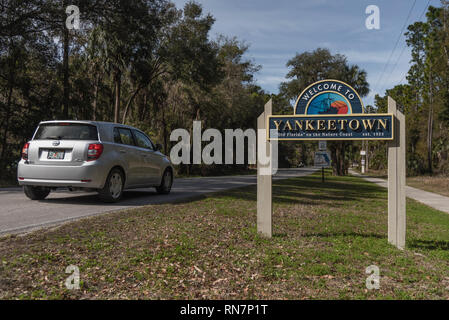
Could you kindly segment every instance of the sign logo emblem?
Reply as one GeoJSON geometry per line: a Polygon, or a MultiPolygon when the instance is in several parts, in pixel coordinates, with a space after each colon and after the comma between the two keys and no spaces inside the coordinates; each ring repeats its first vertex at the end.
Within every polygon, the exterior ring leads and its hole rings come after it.
{"type": "Polygon", "coordinates": [[[52,144],[54,146],[58,146],[60,143],[60,141],[53,141],[52,144]]]}
{"type": "Polygon", "coordinates": [[[364,113],[364,108],[363,103],[359,95],[352,87],[345,83],[337,80],[328,79],[326,80],[319,81],[309,86],[299,95],[295,105],[295,114],[314,115],[332,115],[337,114],[341,115],[352,114],[357,114],[364,113]]]}

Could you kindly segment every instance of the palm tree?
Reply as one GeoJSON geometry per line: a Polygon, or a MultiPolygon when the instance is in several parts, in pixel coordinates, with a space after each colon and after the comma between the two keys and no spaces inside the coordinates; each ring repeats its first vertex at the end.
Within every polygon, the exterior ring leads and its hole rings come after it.
{"type": "Polygon", "coordinates": [[[114,86],[115,97],[114,102],[114,122],[119,122],[120,108],[121,80],[123,71],[129,66],[129,61],[130,55],[129,50],[129,46],[119,34],[112,33],[108,30],[99,26],[92,31],[90,38],[91,49],[90,52],[95,52],[95,55],[91,54],[91,56],[96,62],[97,66],[101,67],[106,73],[111,75],[114,86]]]}

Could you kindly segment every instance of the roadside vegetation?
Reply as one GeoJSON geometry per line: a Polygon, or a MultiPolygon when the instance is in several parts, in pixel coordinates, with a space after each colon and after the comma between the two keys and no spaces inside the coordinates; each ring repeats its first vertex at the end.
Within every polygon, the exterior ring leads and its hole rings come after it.
{"type": "MultiPolygon", "coordinates": [[[[426,191],[436,193],[445,196],[449,196],[449,176],[443,175],[432,175],[434,176],[426,175],[422,175],[418,176],[412,176],[406,178],[406,184],[409,186],[426,191]]],[[[365,173],[366,176],[370,176],[378,178],[386,179],[388,178],[388,174],[386,170],[369,170],[369,172],[365,173]]],[[[356,170],[360,172],[359,168],[356,170]]]]}
{"type": "MultiPolygon", "coordinates": [[[[442,174],[449,175],[449,72],[449,31],[447,23],[449,16],[449,1],[442,0],[440,7],[429,6],[422,21],[417,21],[409,25],[405,34],[406,44],[411,50],[410,68],[405,78],[408,82],[387,89],[384,94],[375,96],[375,105],[377,112],[387,112],[387,97],[391,96],[404,114],[406,119],[407,155],[407,176],[442,174]]],[[[387,166],[386,149],[385,143],[378,141],[369,143],[367,148],[371,167],[383,170],[387,166]]],[[[378,79],[378,85],[382,79],[378,79]]]]}
{"type": "MultiPolygon", "coordinates": [[[[143,130],[164,147],[163,151],[168,155],[172,145],[168,137],[175,128],[184,128],[190,131],[194,120],[202,121],[203,128],[254,128],[256,119],[271,96],[256,84],[254,76],[261,67],[246,57],[248,44],[230,35],[212,35],[211,30],[216,20],[211,13],[204,12],[200,4],[190,1],[180,8],[168,0],[91,1],[75,0],[70,3],[79,7],[81,25],[79,30],[66,28],[66,3],[61,1],[8,1],[3,3],[0,22],[0,166],[4,180],[13,182],[16,178],[16,167],[22,145],[30,139],[38,123],[43,120],[66,119],[109,121],[134,125],[143,130]]],[[[179,166],[180,173],[201,175],[220,174],[221,166],[179,166]]]]}
{"type": "Polygon", "coordinates": [[[411,177],[407,178],[407,185],[420,189],[427,191],[437,193],[449,197],[449,176],[418,176],[416,177],[411,177]]]}
{"type": "Polygon", "coordinates": [[[266,239],[258,236],[256,230],[256,187],[252,186],[209,195],[201,199],[174,204],[153,205],[81,220],[55,228],[23,235],[8,236],[0,239],[0,299],[114,299],[205,299],[449,299],[449,216],[407,198],[407,247],[403,252],[387,243],[387,195],[385,189],[356,177],[330,177],[327,171],[326,183],[322,184],[320,174],[274,182],[274,238],[266,239]],[[65,268],[74,264],[80,268],[81,289],[69,291],[64,284],[66,277],[65,268]],[[380,268],[380,290],[368,290],[364,284],[368,275],[365,271],[371,264],[380,268]]]}
{"type": "Polygon", "coordinates": [[[11,178],[12,179],[6,180],[0,180],[0,188],[17,187],[19,186],[16,180],[11,178]]]}
{"type": "MultiPolygon", "coordinates": [[[[75,0],[70,3],[79,7],[81,26],[79,30],[66,28],[66,7],[65,2],[30,0],[26,1],[8,1],[2,4],[2,18],[0,22],[0,166],[3,181],[14,183],[16,176],[16,166],[23,145],[31,136],[38,123],[43,120],[60,119],[78,119],[120,122],[137,126],[163,145],[163,152],[168,155],[174,143],[168,138],[175,128],[184,128],[192,133],[192,121],[201,121],[204,129],[213,127],[222,131],[227,128],[247,129],[256,127],[256,119],[269,99],[273,98],[274,114],[292,114],[291,102],[311,83],[328,78],[344,81],[355,88],[362,98],[377,90],[383,79],[369,85],[366,72],[361,66],[354,64],[343,55],[331,52],[328,48],[311,48],[284,61],[288,69],[285,82],[279,84],[279,94],[270,94],[257,84],[257,73],[261,67],[257,61],[247,58],[251,39],[238,39],[231,35],[213,35],[211,31],[215,22],[214,13],[205,12],[200,4],[190,1],[180,8],[168,0],[93,1],[75,0]]],[[[376,95],[374,106],[366,106],[366,112],[387,112],[387,96],[394,98],[405,114],[407,123],[407,174],[449,174],[449,33],[447,25],[449,10],[447,1],[441,1],[440,7],[428,6],[421,19],[409,25],[405,33],[406,44],[411,50],[411,64],[405,83],[386,90],[383,95],[376,95]]],[[[359,160],[360,149],[367,149],[371,168],[382,169],[386,167],[386,143],[373,141],[363,147],[360,142],[329,142],[335,175],[345,175],[350,162],[359,160]]],[[[313,161],[313,153],[316,149],[316,143],[305,142],[279,145],[280,164],[285,167],[296,166],[301,162],[309,166],[313,161]]],[[[223,166],[182,164],[177,169],[181,175],[220,175],[223,166]]],[[[241,168],[228,168],[229,173],[249,168],[246,162],[241,168]]]]}

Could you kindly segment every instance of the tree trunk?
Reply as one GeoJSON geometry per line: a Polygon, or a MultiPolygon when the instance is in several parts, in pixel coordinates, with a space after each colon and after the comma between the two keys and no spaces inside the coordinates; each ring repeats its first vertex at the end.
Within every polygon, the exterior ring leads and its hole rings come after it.
{"type": "Polygon", "coordinates": [[[142,87],[138,87],[133,93],[128,100],[125,108],[122,120],[122,123],[125,124],[126,118],[130,107],[136,95],[138,94],[142,87]]]}
{"type": "MultiPolygon", "coordinates": [[[[146,89],[145,91],[143,100],[143,104],[140,111],[140,118],[139,116],[140,121],[143,121],[145,118],[146,112],[148,101],[148,94],[146,89]]],[[[151,117],[151,114],[150,115],[151,117]]]]}
{"type": "Polygon", "coordinates": [[[341,142],[340,159],[340,166],[339,175],[342,176],[346,175],[347,171],[346,169],[345,156],[345,142],[341,142]]]}
{"type": "Polygon", "coordinates": [[[99,76],[97,75],[95,79],[94,90],[93,110],[93,115],[92,117],[93,121],[96,121],[97,109],[98,91],[99,83],[99,76]]]}
{"type": "Polygon", "coordinates": [[[68,63],[69,55],[69,32],[64,23],[63,24],[63,118],[69,120],[69,89],[70,91],[69,84],[69,61],[68,63]]]}
{"type": "Polygon", "coordinates": [[[432,150],[433,122],[433,108],[432,103],[429,107],[428,122],[427,141],[427,150],[428,166],[428,170],[429,174],[433,174],[432,161],[432,150]]]}
{"type": "Polygon", "coordinates": [[[332,162],[333,174],[337,176],[342,176],[346,174],[347,170],[345,160],[345,142],[341,141],[336,141],[333,148],[331,149],[332,153],[331,158],[332,156],[332,162]]]}
{"type": "Polygon", "coordinates": [[[120,106],[120,97],[121,77],[121,73],[120,71],[116,71],[114,78],[115,86],[115,97],[114,116],[114,122],[117,123],[119,122],[120,106]]]}
{"type": "Polygon", "coordinates": [[[429,107],[428,120],[427,141],[427,150],[428,166],[428,170],[429,174],[433,174],[432,161],[432,157],[433,127],[433,79],[431,75],[430,76],[430,86],[429,90],[430,95],[429,100],[430,102],[429,107]]]}
{"type": "Polygon", "coordinates": [[[167,124],[165,116],[165,109],[163,105],[162,110],[162,122],[163,130],[164,148],[164,153],[167,154],[168,143],[167,138],[167,124]]]}
{"type": "Polygon", "coordinates": [[[370,158],[369,145],[369,140],[366,140],[365,144],[366,146],[366,153],[365,160],[366,158],[365,164],[366,162],[365,171],[366,172],[368,172],[370,159],[369,156],[370,158]]]}

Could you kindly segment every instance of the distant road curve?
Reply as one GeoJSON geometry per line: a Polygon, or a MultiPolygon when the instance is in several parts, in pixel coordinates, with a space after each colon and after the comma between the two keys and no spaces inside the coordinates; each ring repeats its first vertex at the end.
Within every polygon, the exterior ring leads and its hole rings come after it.
{"type": "MultiPolygon", "coordinates": [[[[32,201],[25,196],[21,188],[0,188],[0,235],[26,232],[48,226],[52,226],[81,218],[119,210],[133,208],[145,205],[175,202],[209,193],[255,184],[257,179],[255,175],[204,177],[175,179],[171,193],[167,195],[158,195],[153,188],[125,191],[122,199],[119,203],[107,204],[103,203],[96,197],[96,193],[72,192],[63,190],[52,192],[44,201],[32,201]]],[[[296,169],[280,169],[273,179],[277,180],[308,175],[317,170],[313,168],[298,168],[296,169]]]]}

